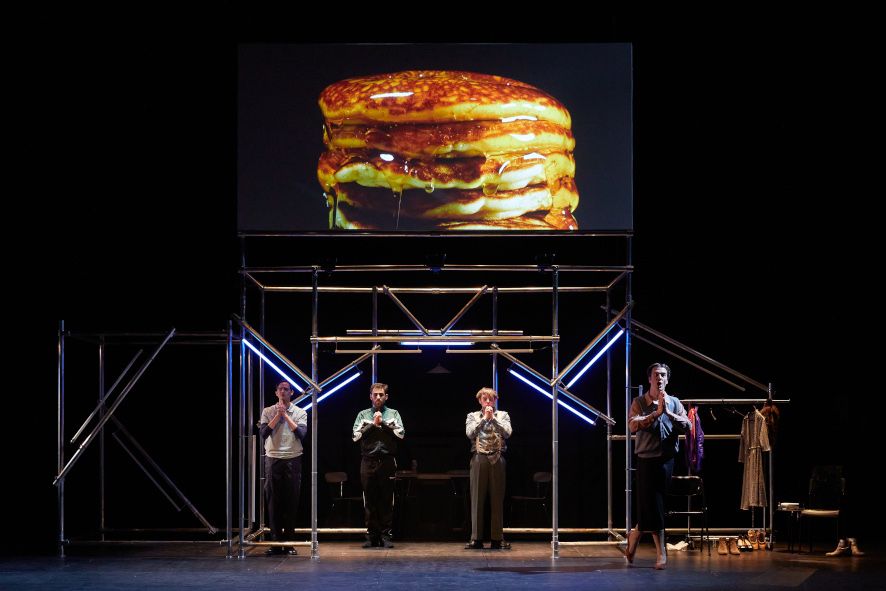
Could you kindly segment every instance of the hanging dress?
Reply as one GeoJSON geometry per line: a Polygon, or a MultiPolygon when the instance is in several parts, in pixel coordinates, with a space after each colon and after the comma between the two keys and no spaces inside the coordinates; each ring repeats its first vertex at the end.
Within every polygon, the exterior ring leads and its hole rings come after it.
{"type": "Polygon", "coordinates": [[[738,461],[744,464],[741,504],[741,509],[747,510],[753,507],[767,507],[767,501],[762,456],[762,452],[770,450],[767,424],[764,416],[755,409],[743,419],[738,461]]]}

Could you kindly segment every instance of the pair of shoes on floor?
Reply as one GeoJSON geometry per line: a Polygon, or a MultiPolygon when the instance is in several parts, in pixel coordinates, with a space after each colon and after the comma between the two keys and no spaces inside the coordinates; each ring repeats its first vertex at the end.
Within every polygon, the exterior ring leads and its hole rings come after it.
{"type": "Polygon", "coordinates": [[[671,551],[683,551],[687,549],[690,545],[685,540],[681,540],[681,541],[675,544],[667,543],[667,549],[671,551]]]}
{"type": "Polygon", "coordinates": [[[753,550],[764,550],[767,546],[766,533],[765,529],[749,529],[748,532],[747,539],[750,543],[753,550]]]}
{"type": "Polygon", "coordinates": [[[717,546],[717,553],[720,555],[732,554],[736,555],[740,554],[738,542],[736,538],[721,538],[718,539],[717,546]]]}
{"type": "Polygon", "coordinates": [[[511,550],[511,544],[504,540],[493,540],[490,545],[490,549],[497,550],[511,550]]]}
{"type": "Polygon", "coordinates": [[[752,551],[756,549],[754,545],[747,536],[739,536],[736,541],[738,548],[740,552],[748,552],[752,551]]]}
{"type": "Polygon", "coordinates": [[[826,553],[826,556],[832,557],[841,556],[864,556],[865,553],[859,549],[856,538],[848,538],[846,539],[840,539],[837,546],[834,551],[826,553]]]}
{"type": "Polygon", "coordinates": [[[482,541],[476,540],[471,540],[470,542],[465,545],[465,549],[474,550],[483,549],[483,545],[482,541]]]}

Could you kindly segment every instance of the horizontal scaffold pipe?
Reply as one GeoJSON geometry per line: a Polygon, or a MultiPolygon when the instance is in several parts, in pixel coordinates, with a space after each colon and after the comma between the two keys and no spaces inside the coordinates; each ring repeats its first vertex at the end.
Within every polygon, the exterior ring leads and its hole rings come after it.
{"type": "MultiPolygon", "coordinates": [[[[705,441],[712,440],[739,440],[742,436],[739,434],[706,434],[704,436],[705,441]]],[[[625,441],[625,435],[614,435],[609,438],[613,441],[625,441]]],[[[678,439],[685,440],[685,435],[680,435],[678,439]]],[[[632,435],[630,439],[634,440],[636,439],[636,435],[632,435]]]]}
{"type": "MultiPolygon", "coordinates": [[[[451,287],[447,288],[435,287],[420,288],[416,287],[403,287],[401,288],[388,288],[393,292],[397,293],[441,295],[446,294],[463,294],[476,292],[480,288],[460,287],[451,287]]],[[[372,293],[374,288],[383,291],[380,286],[375,288],[370,287],[321,286],[316,289],[321,293],[355,294],[372,293]]],[[[551,293],[553,287],[535,286],[525,287],[498,287],[497,292],[502,293],[551,293]]],[[[260,285],[264,291],[272,292],[313,293],[313,288],[309,286],[274,286],[260,285]]],[[[605,292],[610,287],[604,286],[576,286],[572,287],[558,287],[558,293],[572,293],[605,292]]]]}
{"type": "MultiPolygon", "coordinates": [[[[551,271],[555,269],[559,272],[584,272],[601,273],[626,272],[633,271],[633,266],[627,265],[599,266],[590,266],[568,265],[548,267],[540,267],[536,265],[446,265],[438,268],[434,266],[434,271],[483,272],[528,272],[551,271]]],[[[328,270],[315,266],[248,267],[241,268],[239,273],[307,273],[332,271],[337,272],[427,272],[432,268],[427,265],[343,265],[328,270]]]]}
{"type": "Polygon", "coordinates": [[[462,342],[467,338],[475,342],[531,342],[535,341],[544,342],[559,342],[560,337],[551,335],[493,336],[488,335],[450,336],[431,335],[427,336],[382,336],[355,336],[311,337],[309,341],[320,343],[353,343],[358,342],[381,343],[398,343],[403,341],[416,342],[428,341],[435,342],[455,341],[462,342]]]}

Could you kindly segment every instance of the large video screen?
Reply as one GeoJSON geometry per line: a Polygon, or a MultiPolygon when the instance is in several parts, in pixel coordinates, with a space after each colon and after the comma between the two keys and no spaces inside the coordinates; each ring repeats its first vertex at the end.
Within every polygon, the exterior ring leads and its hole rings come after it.
{"type": "Polygon", "coordinates": [[[630,44],[243,44],[238,47],[238,228],[240,232],[403,232],[407,233],[532,231],[568,232],[632,230],[632,73],[630,44]]]}

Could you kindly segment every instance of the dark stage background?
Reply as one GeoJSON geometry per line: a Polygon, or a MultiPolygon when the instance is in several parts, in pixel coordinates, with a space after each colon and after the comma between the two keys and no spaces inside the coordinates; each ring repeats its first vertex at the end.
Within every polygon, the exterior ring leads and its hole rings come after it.
{"type": "MultiPolygon", "coordinates": [[[[777,397],[786,396],[777,457],[777,500],[804,500],[811,466],[838,462],[846,467],[853,504],[868,507],[876,495],[867,458],[875,454],[876,404],[864,401],[875,393],[876,370],[858,327],[869,320],[864,232],[871,219],[850,206],[860,184],[852,173],[857,150],[849,139],[860,118],[850,106],[859,69],[831,37],[814,35],[795,21],[749,16],[695,26],[674,15],[666,19],[609,18],[575,39],[634,43],[635,317],[757,379],[774,382],[777,397]]],[[[236,41],[266,40],[264,36],[165,30],[163,34],[80,35],[39,56],[27,79],[33,91],[33,133],[22,147],[46,165],[32,175],[33,188],[16,200],[10,218],[15,302],[9,331],[28,337],[7,368],[12,378],[5,417],[13,426],[3,465],[13,493],[10,551],[52,551],[55,519],[55,331],[60,317],[74,330],[220,330],[238,307],[236,216],[236,41]]],[[[192,365],[174,365],[178,350],[157,364],[121,408],[122,420],[215,524],[223,523],[223,431],[218,404],[224,388],[222,353],[197,352],[192,365]]],[[[421,467],[457,468],[468,460],[459,422],[473,404],[471,396],[489,376],[479,359],[442,360],[452,374],[426,374],[436,361],[431,354],[384,377],[392,386],[392,405],[403,412],[410,439],[403,460],[437,446],[448,454],[421,456],[421,467]]],[[[605,488],[600,482],[604,429],[587,429],[565,413],[561,415],[561,466],[568,485],[563,487],[563,525],[599,525],[605,512],[605,488]]],[[[516,420],[508,481],[514,493],[531,471],[549,466],[548,405],[502,376],[503,404],[516,420]]],[[[119,456],[109,489],[114,524],[197,524],[187,515],[176,517],[136,469],[119,456]]],[[[322,470],[346,465],[354,478],[355,451],[346,438],[354,414],[366,405],[367,376],[324,406],[322,470]]],[[[716,525],[750,525],[748,515],[737,510],[741,472],[735,443],[711,442],[704,474],[724,491],[709,498],[716,525]]],[[[94,449],[68,480],[71,526],[95,527],[94,449]]],[[[682,396],[708,396],[713,384],[682,363],[637,345],[635,383],[649,362],[664,358],[674,369],[671,391],[682,396]]],[[[440,242],[338,244],[340,261],[371,251],[381,261],[394,252],[441,252],[440,242]]],[[[86,399],[93,400],[95,354],[85,350],[68,358],[69,379],[84,384],[86,399]]],[[[528,264],[539,251],[574,257],[570,244],[528,240],[507,255],[528,264]]],[[[450,261],[463,260],[489,247],[481,241],[443,245],[450,261]]],[[[717,410],[717,422],[704,415],[708,432],[734,432],[736,421],[717,410]]],[[[584,387],[592,402],[601,400],[592,378],[584,387]]],[[[876,523],[858,522],[859,536],[874,532],[876,523]]],[[[301,243],[301,256],[326,256],[301,243]]],[[[71,406],[70,426],[84,415],[71,406]]],[[[306,341],[294,357],[307,358],[306,341]]],[[[304,485],[302,508],[307,510],[308,485],[304,485]]]]}

